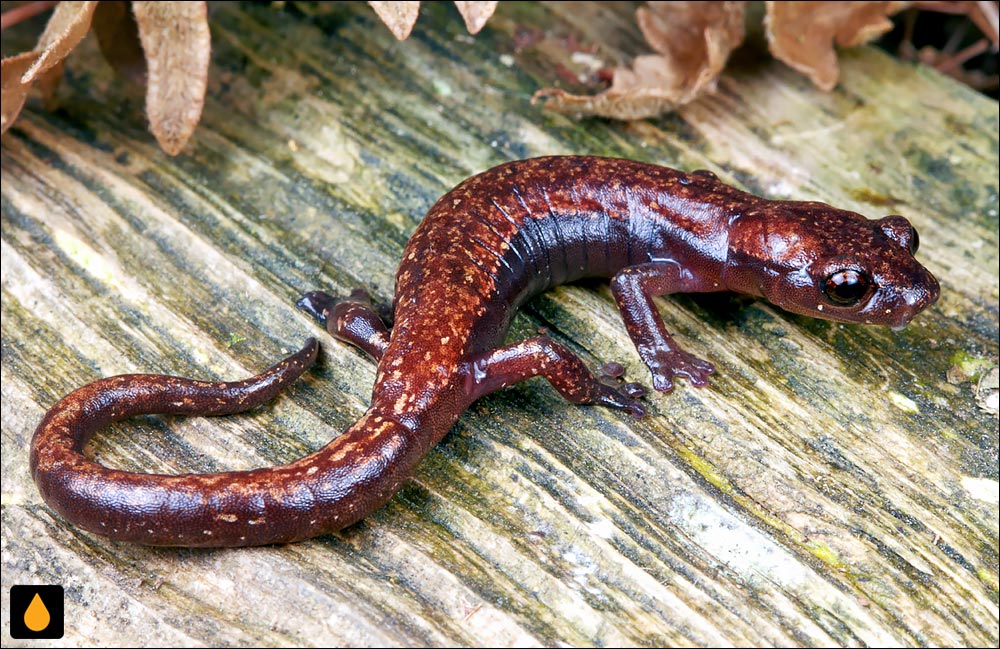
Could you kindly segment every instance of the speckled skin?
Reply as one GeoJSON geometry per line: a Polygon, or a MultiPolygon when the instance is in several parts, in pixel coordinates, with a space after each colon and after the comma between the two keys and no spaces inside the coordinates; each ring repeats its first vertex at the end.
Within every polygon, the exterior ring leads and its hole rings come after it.
{"type": "Polygon", "coordinates": [[[31,472],[46,502],[75,525],[113,538],[151,545],[236,546],[289,542],[333,531],[354,523],[386,502],[473,400],[531,376],[543,376],[569,401],[611,406],[643,416],[638,387],[595,377],[572,352],[543,336],[500,347],[514,311],[530,297],[552,286],[587,276],[609,277],[625,324],[659,391],[669,391],[678,375],[701,387],[713,368],[679,348],[666,331],[651,297],[676,292],[734,291],[763,297],[786,310],[839,321],[903,326],[939,297],[934,277],[914,259],[916,233],[903,217],[892,216],[876,221],[820,203],[764,200],[721,183],[709,172],[690,173],[626,160],[567,156],[511,162],[468,179],[439,200],[413,234],[397,274],[392,334],[360,290],[340,301],[320,292],[308,293],[298,304],[323,322],[334,336],[357,345],[380,362],[370,408],[358,422],[318,452],[282,467],[201,475],[162,476],[110,470],[84,458],[80,452],[88,436],[109,422],[140,413],[221,414],[242,411],[267,400],[304,371],[316,357],[316,341],[258,377],[239,382],[214,384],[157,375],[129,375],[100,380],[72,392],[50,410],[34,433],[31,472]]]}

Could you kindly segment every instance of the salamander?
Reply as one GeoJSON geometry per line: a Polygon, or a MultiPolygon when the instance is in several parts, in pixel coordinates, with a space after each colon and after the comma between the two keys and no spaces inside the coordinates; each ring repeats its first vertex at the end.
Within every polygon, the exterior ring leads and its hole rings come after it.
{"type": "Polygon", "coordinates": [[[731,187],[706,170],[689,173],[641,162],[588,156],[557,156],[510,162],[471,177],[441,197],[410,237],[397,272],[391,332],[362,290],[340,300],[320,291],[308,293],[297,304],[325,325],[330,334],[361,349],[378,362],[370,407],[353,426],[314,453],[283,466],[206,474],[156,475],[113,470],[85,458],[81,450],[91,434],[111,422],[143,413],[217,415],[244,411],[267,401],[306,370],[317,356],[316,339],[259,376],[236,382],[210,382],[159,375],[125,375],[97,380],[70,393],[47,412],[33,436],[29,468],[45,502],[65,519],[86,530],[116,539],[149,545],[244,546],[291,542],[335,531],[356,522],[387,502],[475,399],[532,377],[542,376],[570,403],[606,405],[642,417],[641,388],[593,374],[573,352],[545,335],[503,345],[513,313],[527,300],[550,287],[587,277],[608,277],[626,329],[659,391],[670,391],[679,376],[695,386],[705,386],[714,366],[683,350],[668,333],[652,299],[670,293],[729,291],[760,297],[788,311],[843,322],[903,327],[939,297],[939,282],[915,258],[919,236],[904,216],[892,215],[876,220],[818,202],[768,200],[731,187]]]}

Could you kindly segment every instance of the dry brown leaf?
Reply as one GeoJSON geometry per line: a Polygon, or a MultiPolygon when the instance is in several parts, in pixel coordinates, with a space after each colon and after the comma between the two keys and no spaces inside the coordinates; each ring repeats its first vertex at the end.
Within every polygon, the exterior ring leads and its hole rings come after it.
{"type": "Polygon", "coordinates": [[[47,111],[52,111],[59,107],[56,98],[56,94],[64,74],[65,66],[65,61],[60,61],[39,75],[34,84],[41,96],[43,104],[43,108],[47,111]]]}
{"type": "MultiPolygon", "coordinates": [[[[29,84],[33,82],[43,73],[61,63],[72,49],[76,47],[89,30],[92,17],[98,3],[94,1],[81,2],[73,1],[63,1],[58,4],[49,20],[36,48],[41,54],[35,62],[23,75],[22,82],[29,84]]],[[[62,77],[60,72],[55,79],[62,77]]],[[[53,78],[48,79],[50,86],[53,78]]]]}
{"type": "Polygon", "coordinates": [[[146,67],[142,46],[138,34],[138,27],[128,2],[117,0],[101,0],[93,17],[92,27],[102,53],[105,58],[119,73],[137,83],[145,83],[146,67]]]}
{"type": "Polygon", "coordinates": [[[465,21],[466,27],[470,34],[476,34],[483,28],[496,9],[498,2],[494,1],[460,1],[456,0],[455,5],[465,21]]]}
{"type": "Polygon", "coordinates": [[[420,1],[369,1],[368,3],[382,21],[390,30],[397,39],[401,41],[406,39],[412,31],[418,16],[420,1]]]}
{"type": "Polygon", "coordinates": [[[612,87],[594,96],[574,95],[558,89],[544,89],[535,94],[533,102],[545,97],[545,108],[565,113],[572,112],[622,119],[637,119],[654,116],[689,102],[704,92],[713,90],[731,51],[741,43],[744,35],[744,16],[745,2],[651,2],[637,10],[637,21],[648,43],[660,54],[639,56],[634,60],[632,69],[616,68],[613,72],[612,87]]]}
{"type": "Polygon", "coordinates": [[[774,57],[806,75],[821,89],[829,91],[837,84],[839,69],[834,44],[843,47],[850,47],[862,44],[890,30],[893,23],[886,17],[906,7],[906,2],[770,2],[765,2],[767,9],[765,27],[770,50],[774,57]]]}
{"type": "Polygon", "coordinates": [[[32,51],[3,59],[0,63],[0,133],[5,132],[15,120],[26,100],[31,84],[23,83],[21,79],[26,71],[31,67],[40,56],[40,52],[32,51]]]}
{"type": "Polygon", "coordinates": [[[146,108],[150,123],[150,129],[162,148],[170,155],[178,154],[193,132],[201,116],[206,89],[211,44],[205,2],[156,1],[138,1],[132,3],[139,34],[147,64],[147,83],[146,108]]]}

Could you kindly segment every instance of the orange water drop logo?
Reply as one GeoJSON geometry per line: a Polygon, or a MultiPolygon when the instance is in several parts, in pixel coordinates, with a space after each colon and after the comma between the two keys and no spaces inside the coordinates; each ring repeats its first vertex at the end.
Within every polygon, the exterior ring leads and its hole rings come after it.
{"type": "Polygon", "coordinates": [[[45,629],[49,624],[51,620],[50,614],[44,603],[38,593],[36,593],[26,610],[24,614],[24,622],[27,628],[35,632],[39,632],[45,629]]]}

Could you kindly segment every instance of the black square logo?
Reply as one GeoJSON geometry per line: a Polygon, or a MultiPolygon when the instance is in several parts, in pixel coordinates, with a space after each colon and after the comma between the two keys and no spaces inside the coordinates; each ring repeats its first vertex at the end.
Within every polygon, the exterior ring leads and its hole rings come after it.
{"type": "Polygon", "coordinates": [[[64,636],[64,588],[59,585],[43,585],[39,586],[21,585],[13,585],[10,591],[10,614],[9,627],[11,637],[17,639],[58,639],[64,636]]]}

